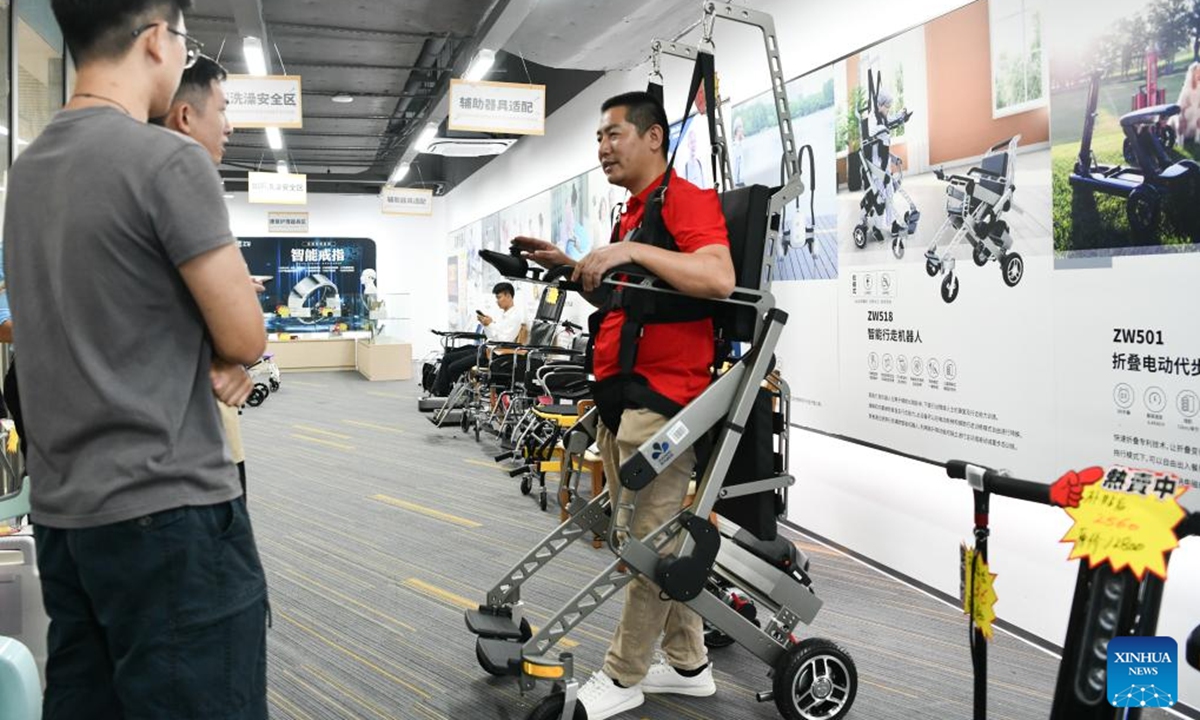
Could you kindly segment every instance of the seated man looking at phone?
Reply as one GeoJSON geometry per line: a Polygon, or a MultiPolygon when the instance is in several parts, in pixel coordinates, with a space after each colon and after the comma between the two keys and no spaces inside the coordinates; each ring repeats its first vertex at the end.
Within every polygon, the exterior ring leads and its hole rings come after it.
{"type": "MultiPolygon", "coordinates": [[[[488,340],[495,342],[516,342],[525,323],[524,313],[515,302],[515,289],[510,282],[499,282],[492,289],[500,313],[495,318],[476,309],[476,315],[488,340]]],[[[476,363],[477,349],[474,345],[448,351],[443,358],[433,386],[433,395],[440,397],[446,397],[459,377],[476,363]]]]}

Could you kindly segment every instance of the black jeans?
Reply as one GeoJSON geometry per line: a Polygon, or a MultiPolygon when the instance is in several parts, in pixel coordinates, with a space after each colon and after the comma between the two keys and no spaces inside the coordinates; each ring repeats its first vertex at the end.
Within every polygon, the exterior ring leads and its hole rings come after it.
{"type": "Polygon", "coordinates": [[[241,498],[220,505],[178,508],[111,525],[74,531],[34,526],[44,599],[50,622],[43,720],[266,720],[266,623],[268,610],[265,579],[244,502],[241,498]]]}
{"type": "Polygon", "coordinates": [[[433,385],[433,396],[444,397],[448,396],[452,386],[464,372],[475,365],[478,349],[474,345],[447,350],[444,354],[433,385]]]}

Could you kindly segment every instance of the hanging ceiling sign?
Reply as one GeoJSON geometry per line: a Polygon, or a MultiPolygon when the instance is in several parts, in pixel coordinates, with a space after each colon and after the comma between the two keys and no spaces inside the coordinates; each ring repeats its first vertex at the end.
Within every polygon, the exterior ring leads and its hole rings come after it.
{"type": "Polygon", "coordinates": [[[417,215],[428,216],[433,214],[432,202],[433,198],[433,191],[429,189],[384,187],[380,193],[381,211],[387,215],[417,215]]]}
{"type": "Polygon", "coordinates": [[[249,203],[267,204],[305,205],[307,201],[307,176],[303,174],[293,174],[270,172],[249,172],[249,203]]]}
{"type": "Polygon", "coordinates": [[[452,79],[450,89],[450,108],[448,126],[450,130],[486,132],[527,135],[543,135],[545,118],[545,85],[539,85],[480,81],[474,82],[452,79]]]}
{"type": "Polygon", "coordinates": [[[307,233],[309,229],[309,212],[268,212],[268,233],[307,233]]]}
{"type": "Polygon", "coordinates": [[[284,75],[274,76],[229,75],[224,83],[227,104],[226,115],[233,128],[299,128],[303,126],[302,115],[301,76],[284,75]]]}

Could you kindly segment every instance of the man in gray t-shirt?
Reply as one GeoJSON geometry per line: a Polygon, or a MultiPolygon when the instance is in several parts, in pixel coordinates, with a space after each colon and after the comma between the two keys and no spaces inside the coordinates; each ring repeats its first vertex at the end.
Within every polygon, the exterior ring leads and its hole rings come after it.
{"type": "Polygon", "coordinates": [[[257,360],[266,345],[261,313],[244,262],[231,234],[218,176],[206,151],[194,141],[145,122],[166,112],[184,68],[194,62],[199,46],[186,35],[183,14],[191,0],[53,0],[53,9],[77,68],[76,92],[65,107],[15,162],[9,175],[5,224],[6,262],[26,431],[32,507],[46,610],[51,618],[45,718],[198,717],[265,718],[265,582],[234,466],[225,449],[214,390],[230,403],[245,400],[244,365],[257,360]]]}

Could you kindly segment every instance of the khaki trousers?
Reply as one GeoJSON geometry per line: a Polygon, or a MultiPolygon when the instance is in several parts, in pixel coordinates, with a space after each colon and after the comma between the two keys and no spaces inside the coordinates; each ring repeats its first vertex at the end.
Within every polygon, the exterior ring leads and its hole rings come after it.
{"type": "MultiPolygon", "coordinates": [[[[671,666],[684,670],[696,669],[707,663],[707,653],[703,640],[703,622],[699,615],[682,603],[660,599],[660,588],[649,578],[640,575],[626,586],[625,605],[604,664],[603,672],[623,686],[632,687],[644,678],[652,661],[655,644],[662,638],[662,647],[671,666]]],[[[682,509],[695,459],[694,451],[689,449],[646,487],[637,493],[637,505],[630,528],[635,537],[643,538],[682,509]]],[[[660,430],[668,420],[663,416],[644,409],[628,409],[623,413],[619,432],[614,436],[601,421],[598,425],[597,439],[610,492],[619,492],[621,502],[628,502],[634,493],[620,486],[619,469],[621,462],[632,456],[640,445],[660,430]]]]}

